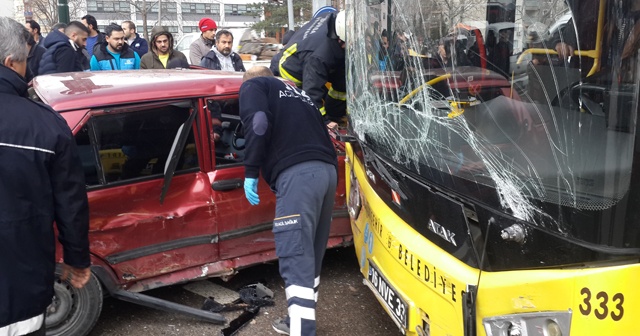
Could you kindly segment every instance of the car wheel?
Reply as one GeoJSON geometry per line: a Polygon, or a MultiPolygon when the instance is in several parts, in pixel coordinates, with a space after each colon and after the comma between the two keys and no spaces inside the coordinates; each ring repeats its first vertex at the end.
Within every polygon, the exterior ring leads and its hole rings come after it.
{"type": "Polygon", "coordinates": [[[101,285],[93,273],[88,282],[83,288],[79,289],[72,286],[68,280],[62,280],[59,278],[61,274],[61,267],[56,268],[56,278],[54,282],[54,295],[53,300],[47,309],[45,322],[46,326],[46,335],[51,336],[64,335],[85,336],[91,331],[98,319],[102,308],[103,297],[101,285]]]}

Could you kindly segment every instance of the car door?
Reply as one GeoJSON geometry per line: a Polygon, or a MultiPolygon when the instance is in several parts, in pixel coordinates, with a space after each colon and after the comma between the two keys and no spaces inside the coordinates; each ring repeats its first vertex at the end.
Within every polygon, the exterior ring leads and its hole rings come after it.
{"type": "Polygon", "coordinates": [[[216,205],[219,236],[220,259],[228,259],[255,254],[255,258],[247,258],[235,261],[240,266],[275,258],[273,254],[259,254],[260,251],[274,250],[274,241],[271,231],[275,210],[275,196],[263,179],[259,179],[258,192],[261,202],[256,206],[250,205],[245,197],[243,186],[244,176],[243,160],[244,156],[244,141],[241,134],[242,129],[240,120],[238,100],[237,96],[219,96],[206,98],[202,103],[206,108],[207,121],[211,122],[211,131],[209,135],[212,152],[211,156],[214,169],[209,175],[213,191],[213,198],[216,205]]]}
{"type": "Polygon", "coordinates": [[[121,282],[135,281],[219,260],[217,237],[217,227],[214,220],[215,212],[208,175],[201,169],[203,150],[201,130],[201,118],[194,118],[196,113],[202,113],[195,99],[123,106],[109,109],[93,110],[76,135],[76,139],[85,173],[90,207],[90,237],[91,251],[108,262],[112,266],[121,282]],[[187,132],[180,138],[180,130],[187,132]]]}

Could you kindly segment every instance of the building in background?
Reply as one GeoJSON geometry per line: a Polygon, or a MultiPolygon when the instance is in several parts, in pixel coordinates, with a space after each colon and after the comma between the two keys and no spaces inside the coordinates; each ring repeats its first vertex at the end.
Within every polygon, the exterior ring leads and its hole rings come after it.
{"type": "MultiPolygon", "coordinates": [[[[260,0],[228,0],[224,1],[200,0],[179,0],[175,1],[161,1],[160,12],[157,1],[146,1],[146,8],[147,29],[149,33],[154,26],[159,24],[166,27],[177,37],[187,33],[198,32],[198,21],[204,17],[212,18],[220,28],[246,28],[260,19],[252,14],[247,8],[250,3],[260,2],[260,0]],[[161,14],[161,21],[157,20],[161,14]]],[[[130,20],[135,23],[139,34],[143,35],[144,6],[142,1],[86,0],[86,13],[95,16],[101,31],[111,22],[119,23],[125,20],[130,20]]]]}
{"type": "Polygon", "coordinates": [[[0,14],[2,16],[10,17],[14,19],[19,22],[26,22],[24,14],[25,8],[24,4],[22,0],[0,0],[0,8],[4,8],[0,14]]]}

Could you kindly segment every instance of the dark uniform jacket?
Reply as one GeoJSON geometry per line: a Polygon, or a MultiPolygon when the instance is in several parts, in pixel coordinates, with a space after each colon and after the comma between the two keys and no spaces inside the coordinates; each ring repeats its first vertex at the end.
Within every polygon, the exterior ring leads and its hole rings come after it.
{"type": "Polygon", "coordinates": [[[346,91],[345,52],[341,46],[334,27],[336,13],[330,13],[323,16],[318,16],[294,34],[289,42],[289,46],[283,52],[279,67],[280,76],[292,80],[309,95],[318,108],[326,108],[329,119],[338,119],[346,114],[346,103],[345,99],[346,91]],[[326,83],[331,82],[334,94],[327,94],[326,83]]]}
{"type": "MultiPolygon", "coordinates": [[[[215,51],[211,50],[203,57],[200,63],[200,66],[210,69],[215,70],[221,70],[221,64],[217,56],[215,51]]],[[[235,71],[242,72],[246,71],[242,60],[238,54],[233,51],[229,56],[233,65],[235,71]]]]}
{"type": "Polygon", "coordinates": [[[47,35],[44,44],[47,49],[43,56],[39,66],[38,74],[41,75],[66,72],[83,71],[85,68],[86,59],[81,48],[76,45],[63,33],[57,30],[54,30],[47,35]]]}
{"type": "Polygon", "coordinates": [[[27,98],[27,85],[22,77],[7,67],[0,65],[0,99],[3,105],[0,116],[0,188],[0,327],[37,316],[43,313],[52,300],[55,262],[55,251],[54,220],[58,230],[58,240],[62,243],[65,263],[78,268],[85,268],[90,266],[89,244],[87,236],[89,219],[87,199],[83,170],[71,131],[62,117],[50,108],[27,98]]]}
{"type": "Polygon", "coordinates": [[[257,178],[261,169],[262,175],[266,182],[273,186],[279,174],[285,169],[298,163],[315,160],[326,162],[335,165],[337,170],[337,155],[321,115],[310,98],[301,90],[274,77],[257,77],[243,83],[240,89],[240,111],[246,143],[245,156],[245,176],[249,178],[257,178]]]}
{"type": "MultiPolygon", "coordinates": [[[[298,40],[292,41],[292,39],[295,35],[297,31],[289,30],[284,35],[282,39],[282,43],[285,47],[272,57],[270,64],[270,69],[275,76],[279,76],[279,66],[283,51],[290,46],[290,42],[298,42],[298,40]]],[[[306,26],[310,23],[308,23],[300,29],[302,30],[306,30],[306,26]]]]}

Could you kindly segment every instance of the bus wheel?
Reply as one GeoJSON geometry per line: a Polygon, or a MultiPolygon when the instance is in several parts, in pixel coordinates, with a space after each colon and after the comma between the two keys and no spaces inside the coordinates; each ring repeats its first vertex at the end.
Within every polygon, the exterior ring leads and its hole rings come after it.
{"type": "Polygon", "coordinates": [[[56,267],[56,278],[54,282],[54,295],[53,300],[47,309],[45,322],[47,336],[70,335],[84,336],[89,334],[99,317],[102,307],[103,297],[101,285],[93,273],[88,282],[83,288],[79,289],[75,288],[66,280],[62,280],[59,278],[61,274],[61,267],[56,267]]]}

